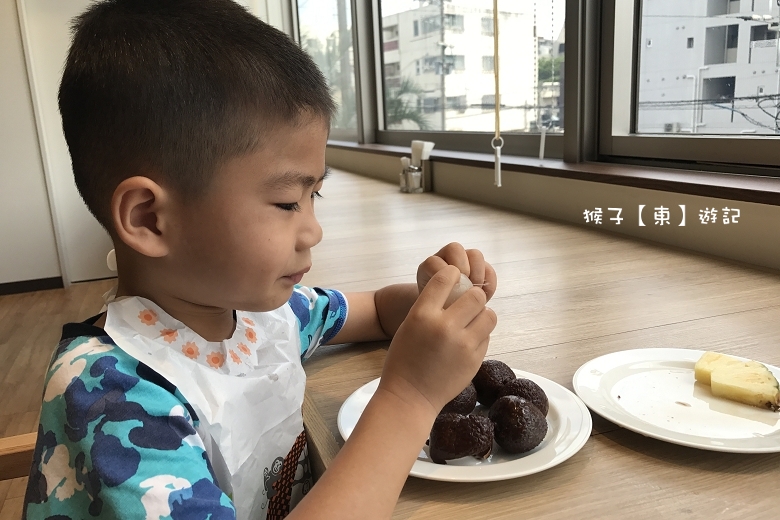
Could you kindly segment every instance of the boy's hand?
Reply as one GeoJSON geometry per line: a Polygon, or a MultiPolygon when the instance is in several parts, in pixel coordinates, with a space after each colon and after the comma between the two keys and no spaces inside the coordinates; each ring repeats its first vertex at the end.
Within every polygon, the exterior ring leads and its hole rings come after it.
{"type": "Polygon", "coordinates": [[[478,370],[488,347],[489,337],[497,322],[496,314],[490,309],[485,307],[486,293],[479,287],[471,288],[445,310],[443,306],[448,296],[460,277],[459,268],[445,264],[428,282],[395,335],[388,351],[380,383],[380,389],[391,392],[412,406],[421,405],[435,416],[445,404],[465,388],[478,370]]]}
{"type": "Polygon", "coordinates": [[[474,285],[480,285],[486,296],[486,301],[490,300],[496,291],[497,279],[495,271],[491,265],[485,261],[481,252],[476,249],[464,249],[461,244],[453,242],[445,246],[434,255],[426,259],[418,268],[417,277],[418,288],[422,293],[422,289],[434,275],[447,265],[452,265],[458,268],[460,272],[467,276],[474,285]]]}

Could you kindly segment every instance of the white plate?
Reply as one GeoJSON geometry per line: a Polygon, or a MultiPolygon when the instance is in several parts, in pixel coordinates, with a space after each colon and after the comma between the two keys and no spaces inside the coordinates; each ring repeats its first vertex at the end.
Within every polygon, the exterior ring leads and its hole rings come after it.
{"type": "MultiPolygon", "coordinates": [[[[539,385],[547,395],[549,401],[548,432],[541,444],[529,452],[517,455],[508,454],[495,445],[491,456],[483,462],[471,456],[447,461],[446,465],[434,464],[429,457],[426,445],[410,471],[411,476],[434,480],[458,482],[478,482],[502,480],[524,476],[539,472],[560,464],[580,450],[590,436],[592,425],[592,419],[586,406],[572,392],[552,381],[524,371],[514,370],[516,376],[530,379],[539,385]]],[[[379,379],[375,379],[355,391],[342,405],[337,418],[339,431],[345,440],[349,437],[362,413],[378,386],[379,379]]],[[[477,409],[484,413],[485,409],[478,405],[477,409]]]]}
{"type": "MultiPolygon", "coordinates": [[[[712,396],[709,386],[696,382],[694,376],[694,365],[705,351],[667,348],[654,348],[616,352],[591,360],[578,369],[573,378],[573,388],[592,411],[621,426],[647,436],[681,445],[708,450],[739,453],[765,453],[780,452],[780,413],[774,412],[712,396]]],[[[780,379],[780,369],[767,365],[776,377],[780,379]]]]}

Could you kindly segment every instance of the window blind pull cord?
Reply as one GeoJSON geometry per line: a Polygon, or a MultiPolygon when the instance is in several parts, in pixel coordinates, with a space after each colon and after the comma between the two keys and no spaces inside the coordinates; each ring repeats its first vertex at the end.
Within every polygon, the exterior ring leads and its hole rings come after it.
{"type": "Polygon", "coordinates": [[[498,0],[493,0],[493,19],[494,41],[494,68],[495,90],[494,102],[495,116],[495,133],[494,137],[491,141],[491,145],[494,150],[495,160],[495,175],[494,184],[498,187],[502,187],[501,176],[501,149],[505,143],[500,133],[500,114],[499,65],[499,27],[498,20],[499,16],[498,5],[498,0]]]}

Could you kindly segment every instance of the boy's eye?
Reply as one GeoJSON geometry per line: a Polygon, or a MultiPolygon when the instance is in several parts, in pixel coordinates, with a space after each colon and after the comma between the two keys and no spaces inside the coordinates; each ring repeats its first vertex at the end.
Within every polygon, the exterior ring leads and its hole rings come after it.
{"type": "MultiPolygon", "coordinates": [[[[298,202],[292,203],[279,203],[275,204],[275,206],[285,211],[299,211],[301,210],[300,206],[298,202]]],[[[311,195],[311,199],[320,198],[324,197],[317,191],[313,191],[311,195]]]]}
{"type": "Polygon", "coordinates": [[[296,202],[294,203],[281,203],[275,204],[277,207],[285,211],[299,211],[300,207],[298,203],[296,202]]]}

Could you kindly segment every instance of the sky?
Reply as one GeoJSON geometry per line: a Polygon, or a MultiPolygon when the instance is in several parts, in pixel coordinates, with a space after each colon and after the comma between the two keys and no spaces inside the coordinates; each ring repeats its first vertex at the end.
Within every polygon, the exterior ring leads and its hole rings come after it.
{"type": "MultiPolygon", "coordinates": [[[[337,27],[336,0],[298,0],[298,8],[301,27],[323,39],[333,32],[337,27]]],[[[519,1],[536,4],[537,14],[537,34],[542,37],[550,39],[556,39],[564,25],[565,0],[499,0],[499,10],[505,7],[508,9],[519,1]]],[[[418,8],[422,2],[418,0],[380,0],[383,16],[418,8]]],[[[493,3],[483,0],[475,3],[491,5],[493,3]]],[[[350,2],[346,0],[347,7],[350,2]]]]}

